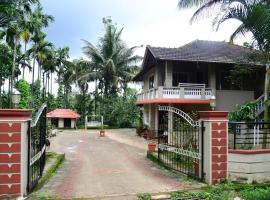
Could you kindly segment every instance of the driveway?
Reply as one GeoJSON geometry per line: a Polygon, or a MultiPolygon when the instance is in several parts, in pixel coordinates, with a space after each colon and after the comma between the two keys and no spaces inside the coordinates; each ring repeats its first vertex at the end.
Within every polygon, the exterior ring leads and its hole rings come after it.
{"type": "Polygon", "coordinates": [[[83,131],[63,131],[51,140],[51,144],[50,151],[61,152],[66,153],[66,160],[61,168],[41,190],[40,192],[59,197],[64,199],[79,198],[110,199],[137,199],[135,194],[142,193],[155,193],[191,189],[199,185],[195,183],[189,183],[183,178],[162,170],[146,158],[147,142],[142,138],[137,137],[133,129],[116,129],[114,130],[106,130],[106,138],[100,138],[97,130],[83,131]]]}

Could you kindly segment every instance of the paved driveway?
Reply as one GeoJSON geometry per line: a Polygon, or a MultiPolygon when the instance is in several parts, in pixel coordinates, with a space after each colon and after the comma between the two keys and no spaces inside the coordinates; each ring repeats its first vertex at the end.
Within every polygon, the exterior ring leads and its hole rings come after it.
{"type": "Polygon", "coordinates": [[[182,178],[160,169],[155,166],[151,161],[147,160],[146,155],[147,143],[144,139],[137,137],[133,129],[119,129],[115,130],[107,130],[105,138],[100,138],[96,130],[86,131],[64,131],[55,137],[51,142],[51,151],[62,152],[66,154],[66,160],[63,166],[57,173],[40,191],[60,197],[64,199],[68,199],[76,197],[81,198],[122,199],[137,199],[135,194],[142,193],[154,193],[193,188],[196,185],[186,182],[182,178]]]}

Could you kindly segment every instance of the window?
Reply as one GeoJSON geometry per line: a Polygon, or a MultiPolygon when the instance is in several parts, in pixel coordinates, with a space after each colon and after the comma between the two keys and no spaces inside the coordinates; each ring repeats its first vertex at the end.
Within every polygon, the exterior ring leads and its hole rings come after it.
{"type": "Polygon", "coordinates": [[[149,79],[149,89],[155,88],[154,87],[154,76],[151,76],[149,79]]]}
{"type": "Polygon", "coordinates": [[[173,75],[173,86],[178,86],[180,82],[181,83],[188,83],[189,81],[189,74],[186,72],[174,72],[173,75]]]}

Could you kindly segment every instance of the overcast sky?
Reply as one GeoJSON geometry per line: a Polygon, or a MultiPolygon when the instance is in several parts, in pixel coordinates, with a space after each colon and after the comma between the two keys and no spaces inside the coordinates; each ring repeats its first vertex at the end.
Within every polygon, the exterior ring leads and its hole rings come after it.
{"type": "MultiPolygon", "coordinates": [[[[191,41],[196,39],[213,40],[223,41],[224,40],[228,41],[229,37],[238,24],[238,22],[232,21],[224,24],[218,32],[214,32],[209,19],[197,22],[192,25],[189,24],[189,20],[195,9],[184,10],[178,11],[177,6],[178,0],[137,0],[133,1],[127,0],[41,0],[43,6],[46,13],[53,15],[55,17],[55,21],[46,31],[48,35],[48,39],[54,43],[58,47],[69,46],[71,50],[71,58],[83,56],[81,49],[83,45],[81,39],[85,39],[95,44],[97,43],[99,37],[102,36],[104,29],[102,22],[102,18],[108,16],[117,24],[119,28],[125,27],[122,37],[130,47],[137,45],[147,45],[169,47],[178,47],[191,41]]],[[[141,49],[140,54],[145,50],[141,49]]],[[[214,16],[214,12],[209,14],[214,16]]]]}

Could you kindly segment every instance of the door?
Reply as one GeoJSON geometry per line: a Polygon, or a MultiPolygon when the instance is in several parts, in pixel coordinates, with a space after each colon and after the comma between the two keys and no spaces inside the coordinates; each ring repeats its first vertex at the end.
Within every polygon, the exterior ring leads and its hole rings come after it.
{"type": "Polygon", "coordinates": [[[71,128],[71,119],[64,119],[64,128],[71,128]]]}

